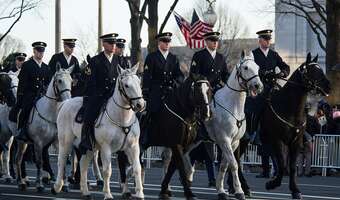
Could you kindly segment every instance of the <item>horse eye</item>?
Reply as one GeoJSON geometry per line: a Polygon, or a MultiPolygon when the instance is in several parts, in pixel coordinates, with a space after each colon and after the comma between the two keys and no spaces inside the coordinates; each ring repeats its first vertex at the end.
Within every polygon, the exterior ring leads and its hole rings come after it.
{"type": "Polygon", "coordinates": [[[248,66],[245,66],[244,69],[247,70],[248,70],[248,66]]]}
{"type": "Polygon", "coordinates": [[[126,88],[130,88],[129,87],[126,83],[125,86],[126,88]]]}
{"type": "Polygon", "coordinates": [[[61,84],[62,82],[62,80],[58,80],[58,83],[61,84]]]}

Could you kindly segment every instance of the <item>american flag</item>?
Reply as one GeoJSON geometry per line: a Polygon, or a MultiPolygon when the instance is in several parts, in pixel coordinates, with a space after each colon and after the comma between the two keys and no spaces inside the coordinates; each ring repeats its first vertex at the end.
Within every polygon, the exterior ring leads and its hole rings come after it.
{"type": "Polygon", "coordinates": [[[178,14],[178,13],[174,12],[174,15],[177,23],[180,29],[183,34],[188,46],[191,48],[204,48],[205,46],[204,42],[203,35],[208,32],[211,32],[213,28],[214,27],[200,20],[195,10],[194,11],[191,24],[178,14]]]}

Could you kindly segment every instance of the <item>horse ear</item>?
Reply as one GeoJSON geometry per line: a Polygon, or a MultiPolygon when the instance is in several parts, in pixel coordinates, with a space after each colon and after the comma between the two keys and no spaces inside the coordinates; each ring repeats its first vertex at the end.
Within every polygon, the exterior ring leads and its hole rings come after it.
{"type": "Polygon", "coordinates": [[[88,54],[86,58],[88,64],[89,63],[90,63],[91,58],[89,54],[88,54]]]}
{"type": "Polygon", "coordinates": [[[61,69],[61,65],[60,62],[57,62],[56,65],[56,72],[60,70],[61,69]]]}
{"type": "Polygon", "coordinates": [[[246,55],[246,51],[243,49],[241,53],[241,60],[245,60],[244,59],[246,55]]]}
{"type": "Polygon", "coordinates": [[[139,62],[137,62],[130,70],[131,73],[136,74],[139,67],[139,62]]]}
{"type": "Polygon", "coordinates": [[[307,54],[306,63],[310,63],[311,61],[311,53],[310,52],[307,54]]]}
{"type": "Polygon", "coordinates": [[[69,72],[70,73],[72,73],[75,67],[75,65],[73,65],[67,69],[69,72]]]}
{"type": "Polygon", "coordinates": [[[317,54],[312,61],[312,62],[317,63],[318,61],[318,54],[317,54]]]}
{"type": "Polygon", "coordinates": [[[117,66],[118,75],[121,75],[124,70],[124,68],[123,70],[119,64],[117,66]]]}

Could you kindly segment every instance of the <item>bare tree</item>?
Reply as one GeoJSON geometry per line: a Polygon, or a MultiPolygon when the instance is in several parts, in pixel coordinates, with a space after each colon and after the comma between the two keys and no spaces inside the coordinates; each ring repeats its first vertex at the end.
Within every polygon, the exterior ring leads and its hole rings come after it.
{"type": "Polygon", "coordinates": [[[97,39],[97,33],[93,29],[94,26],[92,25],[90,26],[86,27],[88,28],[80,27],[76,28],[76,30],[78,41],[77,39],[76,54],[78,54],[80,56],[80,60],[86,61],[86,56],[88,55],[92,56],[91,57],[95,55],[97,50],[96,46],[97,42],[96,37],[97,39]]]}
{"type": "Polygon", "coordinates": [[[6,1],[7,0],[3,0],[1,1],[0,2],[0,10],[1,8],[0,15],[0,20],[10,20],[14,19],[15,20],[11,22],[11,24],[7,29],[1,36],[0,38],[0,42],[7,36],[15,25],[21,18],[23,13],[34,8],[38,5],[41,0],[26,0],[28,1],[22,0],[18,1],[14,0],[6,1]]]}
{"type": "Polygon", "coordinates": [[[326,70],[329,77],[331,81],[332,87],[332,94],[329,100],[333,103],[340,103],[340,93],[335,93],[335,91],[339,91],[340,85],[338,79],[340,76],[340,69],[333,69],[333,67],[340,63],[340,34],[339,36],[340,28],[340,0],[276,0],[276,12],[283,14],[292,14],[305,19],[309,26],[316,36],[320,47],[325,51],[326,55],[326,70]]]}

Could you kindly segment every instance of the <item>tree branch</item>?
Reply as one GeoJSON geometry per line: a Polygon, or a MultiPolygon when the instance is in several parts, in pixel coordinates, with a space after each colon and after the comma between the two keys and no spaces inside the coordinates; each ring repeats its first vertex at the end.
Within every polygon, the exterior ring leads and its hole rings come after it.
{"type": "Polygon", "coordinates": [[[174,0],[174,1],[167,14],[162,23],[160,28],[159,33],[162,33],[165,27],[165,24],[166,26],[168,20],[170,16],[174,10],[174,9],[176,6],[179,0],[174,0]]]}
{"type": "Polygon", "coordinates": [[[20,19],[22,15],[24,7],[24,0],[21,0],[21,3],[20,10],[18,18],[14,21],[7,31],[0,37],[0,42],[6,37],[14,26],[20,19]]]}

